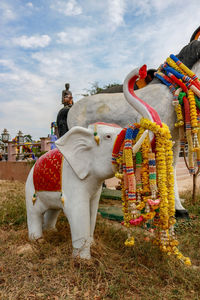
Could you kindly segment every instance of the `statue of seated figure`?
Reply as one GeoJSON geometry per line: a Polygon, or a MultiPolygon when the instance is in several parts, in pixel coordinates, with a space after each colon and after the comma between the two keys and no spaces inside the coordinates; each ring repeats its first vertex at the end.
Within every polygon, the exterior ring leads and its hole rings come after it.
{"type": "Polygon", "coordinates": [[[68,83],[66,83],[65,86],[65,90],[62,91],[62,103],[64,106],[58,113],[57,118],[58,136],[59,134],[58,138],[64,135],[69,129],[68,130],[67,120],[67,116],[70,108],[72,107],[73,103],[73,99],[71,91],[69,91],[70,84],[68,83]]]}

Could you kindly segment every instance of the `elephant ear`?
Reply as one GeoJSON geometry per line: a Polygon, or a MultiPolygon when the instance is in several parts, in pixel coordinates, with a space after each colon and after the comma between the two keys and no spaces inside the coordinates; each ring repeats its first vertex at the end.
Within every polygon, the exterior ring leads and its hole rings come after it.
{"type": "Polygon", "coordinates": [[[56,145],[59,150],[63,155],[64,157],[68,162],[76,174],[80,179],[83,179],[87,177],[91,169],[92,161],[91,156],[91,152],[94,144],[93,140],[94,136],[92,132],[88,129],[82,127],[76,126],[72,128],[60,138],[55,142],[56,145]]]}

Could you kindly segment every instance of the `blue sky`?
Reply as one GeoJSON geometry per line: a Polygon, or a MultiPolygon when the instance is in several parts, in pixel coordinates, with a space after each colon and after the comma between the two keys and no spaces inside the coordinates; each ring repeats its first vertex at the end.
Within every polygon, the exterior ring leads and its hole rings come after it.
{"type": "Polygon", "coordinates": [[[165,59],[171,53],[177,54],[183,46],[188,43],[193,32],[200,24],[200,5],[199,0],[170,0],[166,1],[158,0],[76,0],[37,0],[33,1],[17,0],[0,0],[0,7],[0,134],[6,127],[13,138],[20,129],[25,134],[31,134],[35,139],[50,134],[50,123],[56,119],[57,113],[61,107],[61,94],[66,82],[70,83],[70,88],[74,97],[74,101],[78,101],[83,93],[96,81],[102,86],[112,82],[122,83],[126,75],[134,68],[146,63],[149,68],[157,68],[165,59]]]}

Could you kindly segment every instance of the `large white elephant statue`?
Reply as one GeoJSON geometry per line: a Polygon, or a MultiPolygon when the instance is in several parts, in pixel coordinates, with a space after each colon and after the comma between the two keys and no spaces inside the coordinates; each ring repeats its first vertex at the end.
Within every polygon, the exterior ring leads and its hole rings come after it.
{"type": "MultiPolygon", "coordinates": [[[[41,231],[54,228],[61,208],[69,221],[71,231],[73,250],[73,255],[88,259],[90,258],[90,246],[93,240],[93,235],[95,227],[98,205],[102,188],[102,184],[104,180],[113,176],[114,174],[112,167],[112,151],[114,142],[117,135],[121,130],[119,126],[105,123],[91,125],[87,128],[78,127],[74,127],[56,141],[56,145],[59,150],[55,149],[48,152],[41,157],[32,168],[27,179],[26,186],[26,198],[27,216],[29,239],[35,240],[43,236],[41,231]]],[[[145,137],[141,137],[139,145],[145,137]]]]}
{"type": "MultiPolygon", "coordinates": [[[[121,125],[119,126],[124,127],[131,122],[140,122],[141,114],[134,110],[126,100],[123,93],[112,93],[102,94],[104,93],[85,97],[74,104],[69,113],[67,121],[69,128],[77,125],[86,127],[91,123],[99,121],[115,123],[121,125]]],[[[155,78],[152,82],[143,88],[135,91],[135,94],[153,107],[159,114],[162,121],[168,125],[171,132],[174,143],[173,151],[174,153],[174,164],[175,196],[176,217],[188,217],[188,213],[182,205],[179,197],[176,179],[176,166],[179,154],[179,138],[178,129],[174,127],[176,117],[172,103],[173,96],[168,88],[156,79],[155,78]]],[[[200,41],[195,40],[183,48],[177,56],[190,68],[192,68],[193,72],[199,77],[200,73],[200,41]]]]}

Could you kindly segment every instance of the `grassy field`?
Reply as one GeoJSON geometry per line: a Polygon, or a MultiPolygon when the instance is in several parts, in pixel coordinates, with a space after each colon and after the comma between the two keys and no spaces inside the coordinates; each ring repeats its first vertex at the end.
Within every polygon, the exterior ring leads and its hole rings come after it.
{"type": "MultiPolygon", "coordinates": [[[[186,199],[184,204],[190,212],[191,219],[179,221],[176,227],[176,232],[180,243],[179,248],[183,254],[191,258],[192,266],[187,267],[173,257],[167,257],[149,242],[141,230],[135,232],[136,242],[134,248],[125,248],[124,243],[127,234],[119,223],[106,220],[98,215],[95,237],[96,244],[91,248],[92,256],[92,261],[74,260],[71,256],[72,249],[68,222],[61,213],[57,225],[58,232],[45,233],[43,240],[32,243],[28,242],[27,234],[26,217],[24,195],[24,185],[18,182],[0,181],[0,300],[17,299],[48,299],[52,300],[65,299],[131,299],[135,300],[162,299],[200,299],[200,195],[196,205],[191,207],[191,193],[187,192],[180,196],[186,199]]],[[[111,204],[115,203],[112,199],[111,204]]]]}

